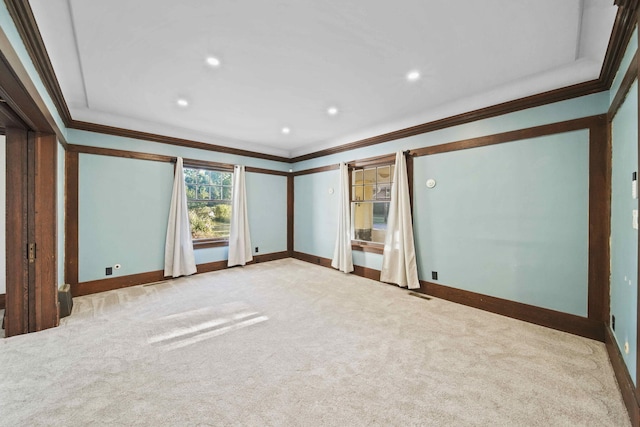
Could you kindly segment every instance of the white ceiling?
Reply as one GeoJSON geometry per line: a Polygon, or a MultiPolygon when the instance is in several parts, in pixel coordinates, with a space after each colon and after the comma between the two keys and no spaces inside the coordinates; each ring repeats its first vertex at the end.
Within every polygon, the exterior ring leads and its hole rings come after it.
{"type": "Polygon", "coordinates": [[[296,156],[553,89],[598,78],[617,9],[610,0],[283,0],[30,0],[34,14],[73,119],[194,140],[287,157],[296,156]],[[221,65],[215,69],[204,64],[207,56],[219,57],[221,65]],[[422,73],[418,81],[408,82],[405,75],[413,69],[422,73]],[[175,104],[178,98],[188,99],[190,105],[183,109],[175,104]],[[327,115],[329,105],[340,109],[336,117],[327,115]],[[287,136],[280,131],[285,126],[292,130],[287,136]]]}

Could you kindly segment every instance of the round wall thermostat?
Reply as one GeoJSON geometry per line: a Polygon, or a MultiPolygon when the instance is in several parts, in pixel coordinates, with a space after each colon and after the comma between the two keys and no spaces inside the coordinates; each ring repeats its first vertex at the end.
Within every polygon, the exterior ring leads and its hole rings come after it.
{"type": "Polygon", "coordinates": [[[436,185],[436,181],[434,179],[430,179],[426,181],[426,186],[429,188],[434,188],[436,185]]]}

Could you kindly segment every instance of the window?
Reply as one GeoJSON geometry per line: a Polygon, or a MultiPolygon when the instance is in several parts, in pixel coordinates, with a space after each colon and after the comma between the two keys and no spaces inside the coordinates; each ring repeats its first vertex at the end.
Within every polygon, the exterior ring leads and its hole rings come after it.
{"type": "Polygon", "coordinates": [[[224,171],[184,167],[185,182],[187,195],[187,203],[189,219],[191,226],[192,240],[203,242],[227,241],[229,237],[232,203],[232,183],[233,173],[229,171],[224,171]]]}
{"type": "Polygon", "coordinates": [[[351,191],[353,240],[364,242],[370,242],[383,244],[385,239],[391,194],[391,188],[395,167],[393,163],[355,168],[351,172],[351,178],[352,186],[351,191]]]}

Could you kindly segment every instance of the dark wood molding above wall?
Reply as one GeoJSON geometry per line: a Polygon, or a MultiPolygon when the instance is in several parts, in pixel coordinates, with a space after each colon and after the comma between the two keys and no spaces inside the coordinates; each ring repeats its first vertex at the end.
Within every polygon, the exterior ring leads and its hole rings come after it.
{"type": "Polygon", "coordinates": [[[507,102],[461,114],[372,137],[339,146],[292,158],[290,162],[297,162],[330,155],[391,141],[443,129],[497,116],[543,105],[570,99],[606,90],[598,80],[591,81],[507,102]]]}
{"type": "Polygon", "coordinates": [[[261,153],[247,150],[239,149],[207,143],[162,135],[97,124],[72,120],[66,126],[70,128],[123,137],[154,142],[171,145],[230,154],[281,162],[290,162],[289,158],[261,153]]]}
{"type": "MultiPolygon", "coordinates": [[[[9,108],[13,117],[17,116],[18,120],[26,125],[27,128],[41,132],[46,132],[53,133],[53,129],[40,109],[20,80],[19,76],[16,75],[7,58],[0,51],[0,97],[9,108]]],[[[6,127],[26,127],[19,124],[21,123],[4,123],[10,125],[6,127]]]]}
{"type": "Polygon", "coordinates": [[[589,81],[476,110],[361,140],[336,147],[290,158],[281,157],[178,138],[73,120],[61,92],[60,87],[29,4],[27,0],[5,0],[12,18],[43,81],[67,127],[82,130],[173,145],[292,163],[364,147],[501,115],[530,108],[604,91],[609,89],[623,57],[627,44],[636,25],[636,13],[638,9],[638,0],[616,0],[615,4],[619,7],[599,78],[589,81]]]}
{"type": "Polygon", "coordinates": [[[626,71],[620,86],[615,94],[608,111],[609,120],[611,121],[626,98],[632,85],[638,78],[638,52],[636,51],[626,71]]]}
{"type": "MultiPolygon", "coordinates": [[[[72,144],[69,144],[67,148],[68,152],[116,157],[150,161],[167,162],[175,162],[177,157],[164,155],[107,148],[72,144]]],[[[233,171],[234,165],[223,163],[197,159],[183,158],[185,167],[207,167],[225,170],[233,171]]],[[[251,173],[258,173],[283,176],[290,176],[289,172],[249,166],[245,166],[245,171],[251,173]]]]}
{"type": "Polygon", "coordinates": [[[5,0],[7,8],[17,28],[34,65],[65,124],[69,123],[72,119],[68,108],[45,46],[43,42],[32,10],[27,0],[22,1],[18,0],[5,0]]]}
{"type": "Polygon", "coordinates": [[[608,90],[611,86],[620,65],[629,41],[632,35],[637,22],[637,16],[639,5],[638,0],[615,0],[614,4],[618,6],[618,10],[604,60],[599,79],[608,90]]]}

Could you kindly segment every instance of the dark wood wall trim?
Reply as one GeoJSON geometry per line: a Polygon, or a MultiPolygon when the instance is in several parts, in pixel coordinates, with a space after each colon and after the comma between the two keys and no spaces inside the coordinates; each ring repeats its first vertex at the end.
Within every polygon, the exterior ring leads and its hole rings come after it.
{"type": "MultiPolygon", "coordinates": [[[[164,162],[176,162],[176,156],[169,156],[165,155],[114,149],[72,144],[68,144],[68,151],[76,153],[89,154],[151,161],[164,162]]],[[[223,163],[196,159],[183,158],[185,167],[208,167],[223,170],[233,171],[234,164],[223,163]]],[[[288,176],[289,172],[246,166],[245,169],[246,172],[267,174],[283,176],[288,176]]]]}
{"type": "MultiPolygon", "coordinates": [[[[0,294],[0,309],[5,309],[5,304],[6,294],[0,294]]],[[[3,319],[0,319],[0,323],[2,320],[3,319]]]]}
{"type": "Polygon", "coordinates": [[[293,251],[293,258],[297,259],[314,264],[329,268],[331,268],[331,259],[326,258],[318,256],[297,251],[293,251]]]}
{"type": "Polygon", "coordinates": [[[59,321],[58,304],[57,247],[57,141],[54,134],[32,134],[34,149],[34,196],[33,203],[34,209],[33,222],[35,242],[35,263],[31,264],[35,267],[34,293],[29,297],[34,300],[29,314],[34,313],[34,322],[30,327],[30,332],[43,330],[57,326],[59,321]]]}
{"type": "Polygon", "coordinates": [[[626,98],[632,85],[638,78],[638,52],[636,51],[630,64],[626,71],[620,86],[613,99],[608,112],[608,117],[612,119],[626,98]]]}
{"type": "MultiPolygon", "coordinates": [[[[607,121],[607,114],[602,114],[575,119],[496,134],[462,140],[420,148],[410,150],[409,155],[412,157],[417,157],[462,150],[482,147],[521,140],[585,129],[589,129],[599,126],[605,126],[607,121]]],[[[322,172],[339,169],[338,163],[326,166],[308,169],[294,172],[293,175],[297,176],[322,172]]],[[[373,158],[361,160],[358,164],[372,164],[379,159],[392,158],[393,153],[373,158]]],[[[353,161],[348,164],[357,164],[353,161]]]]}
{"type": "Polygon", "coordinates": [[[631,421],[631,426],[636,426],[640,425],[640,404],[637,399],[636,392],[636,388],[630,376],[621,353],[610,328],[606,326],[605,331],[605,343],[609,358],[618,384],[621,392],[622,397],[631,421]]]}
{"type": "Polygon", "coordinates": [[[280,162],[290,162],[290,158],[234,148],[219,145],[156,134],[91,123],[72,120],[67,126],[69,128],[128,138],[136,139],[183,147],[193,148],[229,154],[262,159],[280,162]]]}
{"type": "MultiPolygon", "coordinates": [[[[14,71],[4,53],[0,51],[0,96],[20,120],[25,123],[27,128],[43,132],[54,132],[41,108],[32,98],[18,76],[14,71]]],[[[19,124],[14,124],[10,127],[23,127],[19,124]]]]}
{"type": "Polygon", "coordinates": [[[340,169],[339,168],[339,164],[332,164],[334,165],[329,165],[321,167],[319,167],[293,172],[293,176],[298,176],[317,173],[340,169]]]}
{"type": "Polygon", "coordinates": [[[445,286],[425,281],[420,281],[421,286],[420,291],[429,295],[520,320],[604,342],[604,323],[596,319],[591,319],[517,302],[445,286]]]}
{"type": "Polygon", "coordinates": [[[65,124],[71,121],[71,117],[68,108],[45,46],[43,42],[31,8],[27,0],[22,1],[18,0],[7,0],[5,2],[8,10],[15,24],[34,65],[65,124]]]}
{"type": "Polygon", "coordinates": [[[87,154],[90,154],[133,159],[164,162],[170,162],[175,161],[175,157],[163,155],[139,152],[98,147],[80,145],[72,144],[68,144],[68,152],[87,154]]]}
{"type": "MultiPolygon", "coordinates": [[[[421,287],[418,292],[483,310],[520,320],[604,342],[604,329],[603,322],[539,307],[463,290],[424,281],[420,281],[421,287]]],[[[294,258],[325,267],[331,268],[331,259],[294,251],[294,258]]],[[[379,270],[358,266],[354,266],[353,274],[379,281],[380,275],[379,270]]]]}
{"type": "Polygon", "coordinates": [[[589,259],[588,276],[588,319],[604,322],[608,322],[610,305],[609,303],[610,253],[609,237],[610,233],[611,187],[611,147],[608,122],[605,117],[598,120],[590,126],[589,141],[589,245],[588,255],[589,259]]]}
{"type": "Polygon", "coordinates": [[[619,68],[629,42],[637,22],[638,0],[615,0],[614,4],[618,6],[618,9],[602,68],[599,79],[607,89],[609,89],[619,68]]]}
{"type": "MultiPolygon", "coordinates": [[[[71,295],[75,297],[140,285],[158,282],[173,279],[170,277],[165,277],[163,270],[153,271],[123,276],[71,284],[71,295]]],[[[197,274],[199,274],[226,269],[227,268],[227,260],[222,260],[197,265],[197,274]]],[[[287,251],[258,255],[254,256],[253,260],[246,265],[272,261],[289,257],[287,251]]]]}
{"type": "MultiPolygon", "coordinates": [[[[640,322],[640,295],[637,295],[636,306],[636,375],[636,389],[635,387],[636,407],[640,401],[640,381],[638,381],[640,373],[640,354],[638,350],[640,349],[640,341],[637,340],[640,338],[640,322]]],[[[633,63],[630,67],[635,66],[636,76],[636,81],[640,76],[640,67],[638,64],[640,58],[636,51],[633,63]]],[[[640,136],[637,142],[638,154],[637,165],[640,165],[640,136]]],[[[640,251],[637,257],[636,271],[640,274],[640,251]]],[[[637,129],[640,133],[640,110],[637,113],[637,129]]],[[[609,136],[610,144],[612,144],[612,120],[609,127],[609,136]]],[[[636,99],[640,99],[640,85],[638,85],[635,93],[636,99]]],[[[639,10],[636,17],[636,21],[640,23],[640,10],[639,10]]],[[[638,243],[640,250],[640,240],[638,243]]],[[[638,3],[637,0],[633,3],[638,3]]],[[[640,424],[640,419],[637,425],[640,424]]],[[[636,416],[637,414],[637,407],[636,409],[636,416]]]]}
{"type": "Polygon", "coordinates": [[[288,251],[280,251],[282,252],[277,252],[265,254],[255,255],[253,256],[253,260],[246,265],[248,265],[265,262],[276,261],[274,260],[284,259],[289,257],[288,251]]]}
{"type": "Polygon", "coordinates": [[[292,256],[294,248],[294,177],[290,174],[287,178],[287,248],[288,256],[292,256]]]}
{"type": "Polygon", "coordinates": [[[245,170],[248,173],[255,173],[272,175],[288,177],[290,173],[288,172],[274,170],[247,166],[246,165],[245,170]]]}
{"type": "Polygon", "coordinates": [[[6,171],[6,306],[11,308],[5,313],[5,333],[7,337],[22,334],[29,332],[29,312],[28,265],[27,248],[24,242],[28,241],[27,207],[28,179],[27,154],[28,140],[27,131],[23,129],[6,128],[6,151],[7,163],[12,165],[6,171]]]}
{"type": "Polygon", "coordinates": [[[480,137],[473,138],[411,150],[411,156],[417,157],[467,149],[476,148],[520,140],[562,133],[589,128],[595,124],[600,123],[606,123],[606,115],[603,114],[554,123],[528,128],[480,137]]]}
{"type": "Polygon", "coordinates": [[[70,150],[65,152],[65,283],[72,285],[78,284],[78,270],[79,266],[78,262],[79,252],[78,246],[79,238],[78,224],[79,218],[79,153],[70,150]]]}
{"type": "Polygon", "coordinates": [[[489,107],[422,124],[347,144],[292,158],[290,162],[297,162],[330,155],[378,144],[443,129],[522,110],[578,97],[603,91],[607,89],[602,86],[598,80],[595,80],[555,90],[528,97],[503,103],[489,107]]]}
{"type": "Polygon", "coordinates": [[[75,297],[128,287],[137,285],[157,282],[165,280],[163,270],[142,273],[123,276],[105,279],[96,280],[78,283],[71,283],[71,293],[73,297],[75,297]]]}

